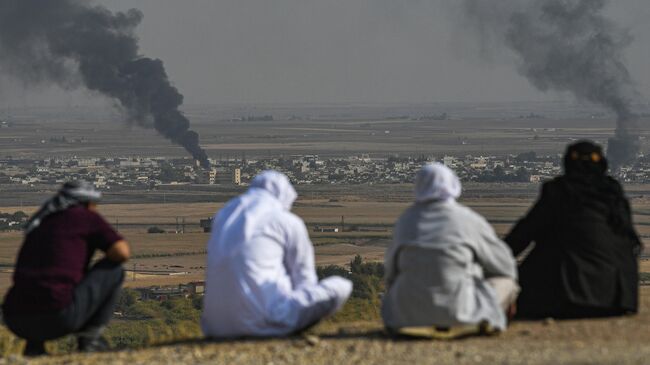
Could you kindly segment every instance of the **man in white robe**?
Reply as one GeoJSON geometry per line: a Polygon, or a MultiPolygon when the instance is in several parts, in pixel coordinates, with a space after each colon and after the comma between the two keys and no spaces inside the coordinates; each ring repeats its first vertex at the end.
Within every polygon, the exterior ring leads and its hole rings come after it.
{"type": "Polygon", "coordinates": [[[319,282],[315,272],[314,251],[304,222],[290,211],[297,194],[286,176],[274,171],[264,171],[253,180],[248,191],[227,203],[214,219],[212,233],[208,246],[208,258],[206,278],[206,291],[201,322],[204,334],[209,337],[274,336],[288,335],[307,328],[340,309],[351,294],[352,284],[349,280],[339,277],[329,277],[319,282]]]}
{"type": "Polygon", "coordinates": [[[394,233],[394,241],[385,254],[385,263],[387,290],[383,303],[382,314],[386,327],[397,332],[406,327],[421,327],[449,329],[485,324],[496,330],[506,329],[506,312],[515,301],[518,291],[516,261],[507,245],[497,237],[493,229],[484,218],[456,201],[461,192],[461,184],[454,172],[440,164],[431,164],[423,167],[416,177],[416,201],[398,220],[394,233]]]}

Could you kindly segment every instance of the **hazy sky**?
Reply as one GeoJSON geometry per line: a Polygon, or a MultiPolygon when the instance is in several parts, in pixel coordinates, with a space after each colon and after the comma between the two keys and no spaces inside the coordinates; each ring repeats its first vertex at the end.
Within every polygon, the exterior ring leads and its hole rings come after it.
{"type": "MultiPolygon", "coordinates": [[[[507,51],[498,50],[489,63],[480,57],[472,37],[461,30],[452,8],[456,0],[127,0],[95,0],[113,10],[127,10],[133,7],[143,10],[144,20],[138,29],[143,55],[164,59],[171,80],[186,97],[186,104],[317,102],[441,102],[458,101],[481,102],[567,99],[566,95],[538,93],[517,73],[514,60],[507,51]]],[[[627,61],[644,102],[650,98],[650,3],[646,0],[613,0],[608,11],[620,24],[629,28],[636,39],[627,51],[627,61]]],[[[55,89],[25,90],[21,84],[0,76],[0,105],[60,105],[102,102],[83,91],[72,92],[55,89]]]]}

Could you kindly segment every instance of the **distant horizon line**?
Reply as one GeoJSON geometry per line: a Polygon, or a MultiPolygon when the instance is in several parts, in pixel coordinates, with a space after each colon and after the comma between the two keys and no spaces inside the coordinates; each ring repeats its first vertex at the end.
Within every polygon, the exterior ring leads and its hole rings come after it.
{"type": "MultiPolygon", "coordinates": [[[[356,102],[352,101],[348,102],[329,102],[325,101],[321,102],[226,102],[204,103],[186,103],[180,108],[197,107],[221,107],[244,106],[249,107],[262,106],[266,107],[281,106],[317,106],[328,107],[340,106],[357,107],[370,106],[374,107],[385,106],[424,106],[447,105],[491,105],[542,104],[558,104],[582,106],[593,106],[599,109],[599,106],[593,103],[558,99],[559,100],[527,100],[505,101],[443,101],[421,102],[410,102],[404,101],[386,102],[380,101],[356,102]]],[[[5,109],[26,109],[31,108],[35,109],[58,108],[114,108],[110,104],[102,105],[94,103],[74,103],[72,104],[40,105],[0,105],[0,110],[5,109]]],[[[639,101],[631,104],[639,106],[649,105],[650,102],[643,102],[639,101]]]]}

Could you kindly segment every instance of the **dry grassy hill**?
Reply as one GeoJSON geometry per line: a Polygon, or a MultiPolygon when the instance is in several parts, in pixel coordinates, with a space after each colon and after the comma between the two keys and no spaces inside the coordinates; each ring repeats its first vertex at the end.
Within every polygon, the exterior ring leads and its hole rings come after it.
{"type": "Polygon", "coordinates": [[[197,339],[179,343],[164,343],[154,347],[136,350],[88,355],[77,354],[28,360],[17,356],[0,359],[0,364],[126,364],[130,365],[149,364],[360,364],[393,363],[428,364],[650,364],[650,287],[642,287],[642,309],[639,315],[621,318],[571,321],[514,322],[506,333],[498,336],[473,338],[448,342],[423,340],[392,339],[384,335],[380,322],[363,322],[340,325],[325,323],[315,328],[309,336],[284,339],[268,339],[210,342],[197,339]]]}

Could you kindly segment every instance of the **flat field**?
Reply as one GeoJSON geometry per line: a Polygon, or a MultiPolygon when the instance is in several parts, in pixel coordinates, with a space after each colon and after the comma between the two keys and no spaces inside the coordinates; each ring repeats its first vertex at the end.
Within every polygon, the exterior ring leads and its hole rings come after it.
{"type": "MultiPolygon", "coordinates": [[[[192,122],[192,126],[201,136],[201,143],[211,158],[240,157],[244,152],[249,158],[301,154],[317,154],[323,156],[347,156],[364,153],[379,157],[391,154],[414,155],[477,155],[494,154],[499,155],[531,151],[541,154],[555,155],[562,152],[569,141],[587,137],[604,143],[613,134],[614,120],[606,117],[592,118],[594,111],[587,108],[578,110],[570,106],[554,104],[522,104],[512,105],[475,105],[465,104],[362,106],[297,106],[293,107],[207,106],[188,106],[185,111],[192,122]],[[232,119],[250,115],[274,115],[274,121],[236,121],[232,119]],[[452,117],[447,120],[433,120],[426,117],[446,113],[452,117]],[[550,118],[520,118],[530,113],[545,114],[550,118]]],[[[157,156],[178,157],[187,156],[183,149],[168,142],[151,129],[145,129],[125,123],[111,108],[29,108],[15,110],[6,119],[12,122],[12,127],[4,128],[0,137],[0,156],[24,156],[42,158],[56,156],[104,157],[117,155],[126,156],[157,156]]],[[[648,117],[643,117],[638,124],[643,128],[638,132],[643,138],[648,136],[648,117]]],[[[646,153],[650,146],[645,138],[641,147],[646,153]]]]}
{"type": "MultiPolygon", "coordinates": [[[[155,285],[170,285],[203,279],[206,259],[205,252],[209,234],[203,233],[198,224],[199,220],[211,216],[222,207],[223,203],[113,204],[100,205],[100,211],[132,244],[133,258],[127,265],[128,274],[126,285],[132,287],[155,285]],[[161,227],[167,233],[147,234],[147,229],[153,226],[161,227]],[[180,233],[183,227],[183,217],[185,221],[185,232],[180,233]]],[[[392,225],[404,209],[408,208],[409,202],[358,201],[348,200],[343,195],[339,201],[319,200],[300,200],[293,211],[303,218],[310,229],[310,235],[315,246],[317,265],[346,265],[357,254],[369,261],[383,261],[383,254],[392,237],[392,225]],[[342,215],[346,226],[376,227],[372,232],[314,232],[312,228],[316,225],[340,226],[342,215]]],[[[532,203],[533,199],[477,198],[462,201],[488,218],[500,235],[506,234],[516,220],[524,214],[532,203]]],[[[4,292],[10,284],[13,263],[22,239],[22,232],[0,232],[0,293],[4,292]]],[[[643,238],[650,237],[650,200],[641,197],[632,199],[638,231],[643,238]]],[[[644,260],[641,271],[650,272],[650,262],[644,260]]],[[[19,207],[2,207],[0,212],[14,211],[19,207]]],[[[23,208],[29,212],[33,211],[34,207],[23,208]]]]}

